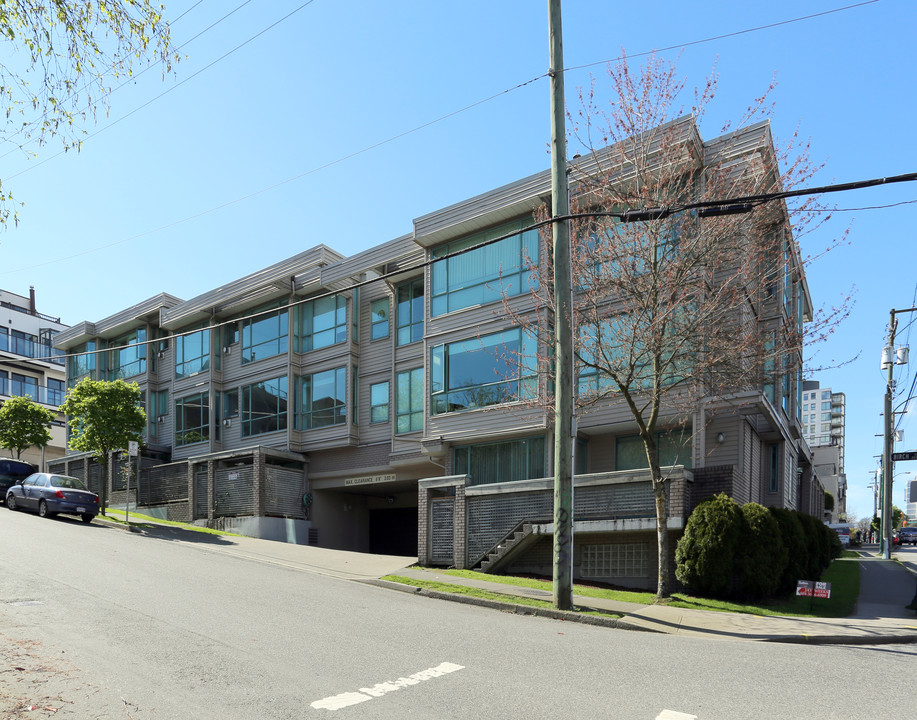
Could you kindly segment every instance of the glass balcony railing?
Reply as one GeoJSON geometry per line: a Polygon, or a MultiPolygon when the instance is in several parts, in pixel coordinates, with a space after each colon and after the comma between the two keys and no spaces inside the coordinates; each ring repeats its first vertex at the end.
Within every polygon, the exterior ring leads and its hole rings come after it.
{"type": "Polygon", "coordinates": [[[0,334],[0,350],[10,352],[25,357],[35,359],[40,358],[48,362],[63,365],[65,361],[63,356],[66,354],[63,351],[56,348],[27,339],[22,338],[12,337],[7,334],[0,334]]]}
{"type": "Polygon", "coordinates": [[[26,396],[42,404],[58,407],[64,402],[65,390],[53,388],[6,378],[0,378],[0,395],[9,397],[26,396]]]}

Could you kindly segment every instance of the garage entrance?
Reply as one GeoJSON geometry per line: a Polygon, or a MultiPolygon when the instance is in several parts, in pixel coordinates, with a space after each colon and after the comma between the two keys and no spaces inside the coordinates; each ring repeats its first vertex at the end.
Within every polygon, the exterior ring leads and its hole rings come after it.
{"type": "Polygon", "coordinates": [[[369,553],[406,556],[416,556],[418,547],[418,509],[413,506],[403,508],[394,508],[374,509],[369,511],[369,553]]]}

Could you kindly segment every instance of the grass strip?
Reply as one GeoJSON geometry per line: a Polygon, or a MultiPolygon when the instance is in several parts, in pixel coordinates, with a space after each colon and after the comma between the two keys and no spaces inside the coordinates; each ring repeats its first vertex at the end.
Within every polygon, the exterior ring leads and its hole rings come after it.
{"type": "MultiPolygon", "coordinates": [[[[386,575],[382,579],[428,590],[451,594],[478,598],[508,604],[553,610],[553,603],[528,597],[490,591],[474,587],[419,579],[396,575],[386,575]]],[[[612,618],[622,618],[620,613],[605,613],[592,610],[588,611],[575,611],[584,614],[612,618]]]]}
{"type": "MultiPolygon", "coordinates": [[[[574,595],[647,605],[658,603],[680,608],[770,616],[820,617],[828,618],[845,617],[853,613],[859,593],[860,578],[858,556],[854,553],[831,563],[820,580],[832,583],[831,597],[827,599],[804,598],[795,596],[754,603],[744,603],[698,597],[682,593],[676,593],[666,600],[657,600],[655,593],[627,591],[574,584],[574,595]]],[[[467,570],[437,569],[437,574],[552,592],[552,582],[535,578],[495,575],[467,570]]],[[[488,591],[455,584],[397,576],[383,578],[409,585],[458,594],[472,594],[483,598],[488,591]]],[[[524,600],[550,608],[552,603],[525,598],[508,598],[498,593],[496,599],[502,602],[520,602],[524,600]]]]}

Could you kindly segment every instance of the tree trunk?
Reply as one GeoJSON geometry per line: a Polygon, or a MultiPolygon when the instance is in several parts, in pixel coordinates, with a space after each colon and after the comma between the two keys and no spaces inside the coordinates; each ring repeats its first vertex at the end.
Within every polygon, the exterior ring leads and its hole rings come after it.
{"type": "Polygon", "coordinates": [[[658,550],[657,563],[658,572],[657,593],[657,598],[666,598],[670,596],[669,577],[670,573],[669,562],[669,537],[667,529],[667,511],[666,507],[667,491],[667,485],[665,481],[654,479],[653,483],[655,500],[657,528],[657,546],[658,550]]]}

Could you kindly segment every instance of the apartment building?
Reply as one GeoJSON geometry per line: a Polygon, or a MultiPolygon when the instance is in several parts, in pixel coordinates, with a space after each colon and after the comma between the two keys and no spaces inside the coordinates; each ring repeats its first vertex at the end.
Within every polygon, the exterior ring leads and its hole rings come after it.
{"type": "Polygon", "coordinates": [[[847,482],[844,467],[845,439],[845,417],[846,413],[845,394],[841,392],[835,392],[830,388],[822,388],[819,381],[804,381],[802,396],[802,422],[805,438],[813,453],[813,465],[826,490],[835,498],[834,509],[826,509],[824,518],[826,522],[837,523],[840,515],[846,513],[847,482]]]}
{"type": "MultiPolygon", "coordinates": [[[[131,496],[146,512],[275,539],[362,551],[415,555],[425,564],[551,572],[552,413],[526,400],[552,392],[534,366],[506,358],[537,355],[539,339],[512,320],[504,302],[523,311],[532,303],[527,263],[544,262],[532,214],[550,195],[550,174],[545,171],[413,220],[413,232],[347,258],[323,244],[186,301],[162,294],[99,321],[78,324],[56,337],[56,346],[76,355],[68,363],[68,384],[85,377],[122,377],[140,383],[148,416],[142,469],[131,496]]],[[[676,535],[699,500],[721,491],[745,501],[820,512],[824,501],[801,436],[799,374],[794,371],[722,398],[698,397],[689,418],[690,442],[668,455],[669,527],[676,535]]],[[[648,471],[641,462],[634,421],[621,407],[608,404],[579,419],[576,439],[575,518],[575,576],[637,587],[655,587],[655,507],[648,471]]],[[[787,242],[788,269],[775,278],[781,285],[769,301],[784,323],[800,323],[811,307],[801,264],[787,242]]],[[[737,157],[772,148],[768,125],[760,124],[729,136],[737,157]]],[[[696,157],[725,152],[725,139],[703,144],[690,117],[672,126],[696,157]]],[[[57,464],[59,469],[97,483],[101,473],[89,457],[73,454],[57,464]]],[[[592,173],[612,156],[609,151],[578,159],[579,173],[592,173]]],[[[111,498],[116,504],[127,490],[115,472],[111,498]]]]}
{"type": "MultiPolygon", "coordinates": [[[[28,297],[0,289],[0,402],[9,397],[26,396],[55,412],[64,399],[65,369],[61,351],[52,346],[56,335],[67,328],[58,318],[37,312],[34,288],[30,288],[28,297]]],[[[51,427],[52,440],[45,448],[30,448],[24,451],[21,459],[43,469],[46,461],[64,456],[66,449],[66,431],[63,417],[59,417],[51,427]]],[[[2,449],[0,453],[8,455],[9,449],[2,449]]]]}

